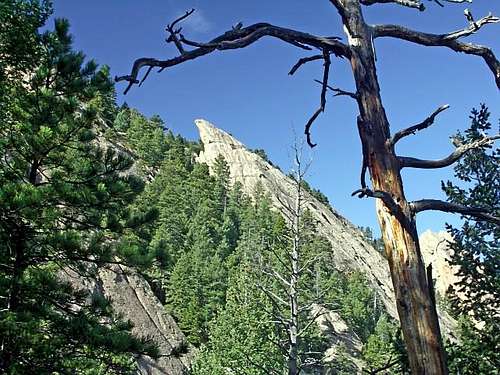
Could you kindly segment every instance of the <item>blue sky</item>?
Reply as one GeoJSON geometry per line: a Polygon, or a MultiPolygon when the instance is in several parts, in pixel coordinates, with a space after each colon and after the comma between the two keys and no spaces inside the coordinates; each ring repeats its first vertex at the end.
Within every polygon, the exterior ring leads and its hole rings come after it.
{"type": "MultiPolygon", "coordinates": [[[[191,139],[198,139],[193,121],[197,118],[204,118],[232,134],[249,147],[265,149],[272,161],[286,170],[290,167],[290,148],[295,132],[301,136],[305,122],[319,104],[319,87],[313,80],[322,77],[321,62],[311,62],[292,77],[286,75],[293,64],[308,53],[275,40],[265,39],[243,50],[216,53],[176,67],[159,74],[153,72],[141,88],[135,87],[124,97],[125,84],[117,84],[119,103],[124,101],[148,115],[159,114],[173,131],[191,139]]],[[[220,1],[164,0],[90,0],[84,1],[54,0],[55,16],[69,18],[77,47],[102,64],[109,64],[113,75],[128,74],[135,57],[169,58],[177,54],[174,46],[165,43],[165,25],[191,7],[198,10],[184,26],[184,33],[192,40],[205,41],[226,31],[240,21],[245,25],[257,22],[266,22],[316,34],[344,36],[338,15],[328,0],[307,1],[291,0],[220,1]]],[[[380,39],[376,41],[377,65],[383,100],[393,131],[420,122],[441,104],[450,104],[451,108],[439,116],[434,126],[401,142],[397,152],[404,155],[439,159],[453,150],[448,137],[457,130],[467,128],[470,109],[483,101],[490,107],[494,125],[500,116],[499,95],[491,72],[480,58],[456,53],[443,48],[427,48],[396,40],[380,39]]],[[[350,193],[358,188],[361,152],[355,121],[357,110],[352,99],[341,97],[328,97],[326,112],[315,122],[312,135],[318,145],[313,151],[313,164],[308,180],[328,196],[333,206],[355,224],[378,228],[373,200],[351,198],[350,193]]],[[[369,23],[396,23],[419,30],[436,33],[447,32],[465,27],[464,6],[449,4],[443,9],[431,1],[425,1],[427,8],[425,12],[389,5],[366,7],[365,17],[369,23]]],[[[403,173],[407,199],[442,198],[440,180],[452,178],[452,168],[433,171],[411,170],[403,173]]],[[[456,216],[437,213],[422,213],[418,218],[419,231],[444,229],[445,222],[458,223],[456,216]]],[[[333,60],[330,83],[347,90],[353,87],[352,76],[347,61],[333,60]]],[[[467,40],[488,45],[500,56],[500,24],[487,26],[467,40]]],[[[477,19],[491,11],[500,16],[500,0],[474,0],[474,4],[466,4],[477,19]]]]}

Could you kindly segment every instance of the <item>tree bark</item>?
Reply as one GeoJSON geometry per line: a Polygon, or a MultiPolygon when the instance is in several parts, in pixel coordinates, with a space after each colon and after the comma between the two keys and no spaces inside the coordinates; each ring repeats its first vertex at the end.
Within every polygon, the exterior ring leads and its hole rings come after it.
{"type": "Polygon", "coordinates": [[[11,278],[9,295],[7,307],[10,312],[16,312],[20,304],[21,284],[22,277],[25,269],[24,262],[24,227],[16,228],[12,236],[12,248],[14,252],[14,259],[11,278]]]}
{"type": "Polygon", "coordinates": [[[390,207],[380,199],[377,199],[377,215],[385,245],[385,249],[394,286],[397,308],[408,353],[411,370],[414,375],[437,374],[448,374],[437,315],[431,299],[424,265],[421,255],[413,212],[404,195],[399,163],[390,140],[389,123],[382,103],[376,70],[371,28],[364,22],[359,0],[342,0],[342,7],[337,7],[342,17],[352,53],[350,61],[357,88],[359,109],[358,128],[363,147],[366,164],[370,172],[373,189],[389,193],[398,208],[390,207]]]}
{"type": "Polygon", "coordinates": [[[290,316],[289,339],[288,368],[288,375],[296,375],[299,373],[298,364],[298,332],[299,328],[298,309],[298,290],[299,268],[299,255],[301,238],[300,237],[300,220],[302,208],[301,184],[302,178],[300,167],[300,163],[297,163],[298,170],[296,174],[296,185],[297,187],[294,211],[293,226],[293,241],[291,254],[291,265],[290,286],[290,316]]]}

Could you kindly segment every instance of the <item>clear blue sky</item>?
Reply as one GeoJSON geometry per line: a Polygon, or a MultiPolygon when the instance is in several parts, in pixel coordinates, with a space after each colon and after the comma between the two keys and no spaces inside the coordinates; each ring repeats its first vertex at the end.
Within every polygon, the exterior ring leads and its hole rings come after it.
{"type": "MultiPolygon", "coordinates": [[[[321,62],[309,63],[293,77],[286,75],[293,64],[308,53],[275,40],[265,39],[243,50],[216,53],[157,74],[153,72],[142,87],[134,87],[125,98],[122,94],[126,84],[117,84],[119,103],[124,101],[148,115],[159,114],[173,131],[191,139],[197,139],[193,119],[204,118],[232,134],[249,147],[265,149],[271,159],[285,170],[290,166],[289,147],[293,139],[292,126],[302,135],[304,123],[319,104],[319,87],[312,79],[321,77],[321,62]]],[[[191,39],[205,41],[228,30],[240,20],[245,25],[257,22],[267,22],[321,35],[336,35],[344,37],[338,15],[328,0],[309,1],[289,0],[222,1],[168,0],[131,0],[83,1],[55,0],[55,16],[69,18],[75,38],[75,46],[100,63],[110,65],[113,76],[128,74],[135,57],[169,58],[177,54],[174,46],[165,43],[165,25],[191,7],[198,9],[182,31],[191,39]]],[[[453,150],[448,135],[467,127],[470,109],[482,102],[489,104],[495,125],[500,117],[499,94],[491,72],[480,58],[456,53],[443,48],[427,48],[396,40],[378,39],[376,43],[378,73],[385,107],[394,131],[421,121],[438,106],[448,103],[452,107],[439,116],[436,125],[400,143],[399,154],[429,158],[441,158],[453,150]]],[[[310,182],[328,196],[333,206],[355,224],[377,228],[373,200],[352,198],[349,193],[358,188],[361,153],[355,121],[357,110],[352,99],[328,97],[327,111],[314,124],[313,138],[318,144],[313,153],[314,161],[309,178],[310,182]]],[[[440,33],[465,27],[464,5],[447,5],[444,9],[429,1],[425,1],[427,8],[425,12],[389,5],[366,7],[365,17],[371,23],[398,23],[418,30],[440,33]]],[[[451,177],[452,169],[432,171],[404,171],[404,183],[408,199],[441,198],[440,181],[451,177]]],[[[443,229],[445,222],[458,223],[454,216],[437,213],[423,213],[418,218],[419,231],[443,229]]],[[[346,89],[353,88],[352,76],[346,61],[334,60],[330,84],[346,89]]],[[[500,56],[500,24],[487,26],[469,40],[488,45],[500,56]]],[[[500,16],[500,0],[474,0],[474,4],[467,4],[477,19],[490,11],[500,16]]]]}

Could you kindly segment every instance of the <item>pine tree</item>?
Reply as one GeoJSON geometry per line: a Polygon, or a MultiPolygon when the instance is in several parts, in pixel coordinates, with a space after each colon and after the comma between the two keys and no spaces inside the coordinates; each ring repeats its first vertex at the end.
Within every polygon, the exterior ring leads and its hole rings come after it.
{"type": "Polygon", "coordinates": [[[165,128],[163,120],[158,116],[154,116],[149,119],[134,109],[132,109],[127,106],[123,106],[117,114],[113,125],[114,129],[124,134],[127,145],[135,154],[143,168],[149,168],[154,170],[159,168],[166,155],[169,147],[167,137],[164,132],[165,128]]]}
{"type": "MultiPolygon", "coordinates": [[[[227,164],[223,158],[218,158],[213,178],[208,176],[208,171],[203,167],[195,166],[188,180],[188,198],[190,202],[195,204],[194,213],[190,218],[187,226],[188,230],[184,240],[184,251],[173,268],[169,283],[168,293],[167,297],[169,308],[178,320],[181,328],[186,333],[191,343],[198,345],[207,341],[208,337],[209,324],[225,304],[228,273],[225,263],[227,257],[235,250],[238,234],[237,202],[230,202],[230,196],[236,198],[238,193],[231,194],[229,188],[229,173],[227,164]]],[[[172,202],[177,208],[180,202],[172,202]]]]}
{"type": "Polygon", "coordinates": [[[8,1],[1,4],[1,16],[8,24],[2,23],[0,49],[15,49],[1,52],[8,57],[1,73],[9,78],[2,83],[0,142],[2,157],[0,164],[0,372],[29,374],[83,372],[104,373],[120,373],[133,371],[132,355],[145,352],[156,356],[154,347],[131,336],[129,323],[121,322],[111,311],[109,302],[96,295],[89,299],[86,293],[75,290],[60,278],[63,269],[70,269],[83,275],[92,275],[96,267],[117,260],[116,242],[119,236],[132,226],[138,226],[143,219],[131,216],[126,208],[143,188],[143,182],[128,173],[133,162],[106,145],[102,137],[106,117],[112,110],[114,91],[106,67],[99,68],[93,60],[86,61],[83,53],[72,51],[68,21],[56,20],[54,30],[39,35],[37,29],[47,17],[45,2],[29,1],[8,1]],[[20,40],[29,42],[21,47],[23,54],[18,56],[15,51],[20,40]],[[9,29],[9,23],[17,27],[15,34],[9,29]]]}
{"type": "Polygon", "coordinates": [[[239,264],[239,267],[231,279],[225,308],[210,325],[209,343],[202,347],[201,352],[194,365],[193,374],[200,375],[222,374],[227,372],[242,373],[252,375],[266,375],[276,373],[276,369],[283,368],[283,356],[272,341],[279,339],[274,327],[270,322],[273,317],[267,312],[271,307],[263,294],[254,287],[255,281],[251,272],[247,269],[250,265],[247,260],[239,264]]]}
{"type": "Polygon", "coordinates": [[[381,373],[390,374],[403,374],[408,373],[408,365],[400,330],[395,321],[394,323],[386,313],[380,315],[373,332],[368,338],[363,348],[362,355],[363,360],[367,363],[369,370],[367,372],[371,374],[381,373]]]}
{"type": "MultiPolygon", "coordinates": [[[[447,227],[454,240],[451,244],[452,253],[451,264],[459,268],[457,274],[459,278],[457,286],[450,291],[453,312],[460,317],[460,342],[449,345],[450,370],[466,374],[472,373],[495,374],[500,366],[500,354],[498,350],[500,299],[500,226],[496,223],[475,220],[466,216],[462,228],[447,227]]],[[[455,177],[459,180],[456,184],[449,181],[442,185],[451,203],[488,209],[496,217],[500,217],[500,149],[492,147],[491,142],[480,148],[472,150],[454,167],[455,177]]],[[[456,134],[455,141],[460,143],[481,141],[492,128],[489,118],[490,114],[486,106],[482,104],[479,110],[474,109],[470,117],[472,126],[464,132],[456,134]]]]}
{"type": "MultiPolygon", "coordinates": [[[[200,355],[197,359],[194,368],[194,374],[204,374],[223,373],[227,371],[256,375],[275,374],[286,366],[285,358],[275,343],[281,339],[279,331],[273,322],[272,305],[263,292],[257,286],[257,281],[261,275],[255,270],[255,260],[256,254],[264,249],[277,238],[282,217],[271,211],[270,201],[262,197],[257,197],[255,204],[245,204],[240,207],[241,217],[240,235],[237,248],[226,260],[228,275],[227,301],[215,320],[210,323],[208,340],[206,344],[202,346],[200,355]]],[[[230,196],[240,196],[237,185],[230,196]]]]}

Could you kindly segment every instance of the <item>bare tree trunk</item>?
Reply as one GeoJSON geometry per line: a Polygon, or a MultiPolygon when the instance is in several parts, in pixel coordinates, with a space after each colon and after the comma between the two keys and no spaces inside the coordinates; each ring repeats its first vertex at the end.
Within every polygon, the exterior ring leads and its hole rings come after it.
{"type": "Polygon", "coordinates": [[[406,344],[412,373],[416,375],[433,374],[447,374],[446,364],[437,315],[431,299],[424,265],[422,260],[414,217],[411,208],[404,195],[399,163],[390,140],[389,124],[382,104],[376,72],[371,30],[364,22],[358,0],[344,0],[344,8],[341,12],[352,53],[350,60],[357,88],[360,114],[358,121],[358,128],[363,148],[364,160],[370,172],[373,189],[389,193],[396,208],[377,198],[377,215],[385,245],[386,254],[388,259],[397,303],[397,307],[406,344]]]}
{"type": "Polygon", "coordinates": [[[302,200],[301,184],[302,180],[302,172],[300,168],[300,161],[298,161],[295,182],[297,186],[296,189],[296,194],[293,223],[293,241],[291,255],[291,265],[290,286],[290,316],[289,339],[288,368],[288,375],[298,375],[298,350],[297,346],[298,342],[298,331],[299,327],[298,310],[298,290],[299,268],[300,234],[300,223],[302,200]]]}

